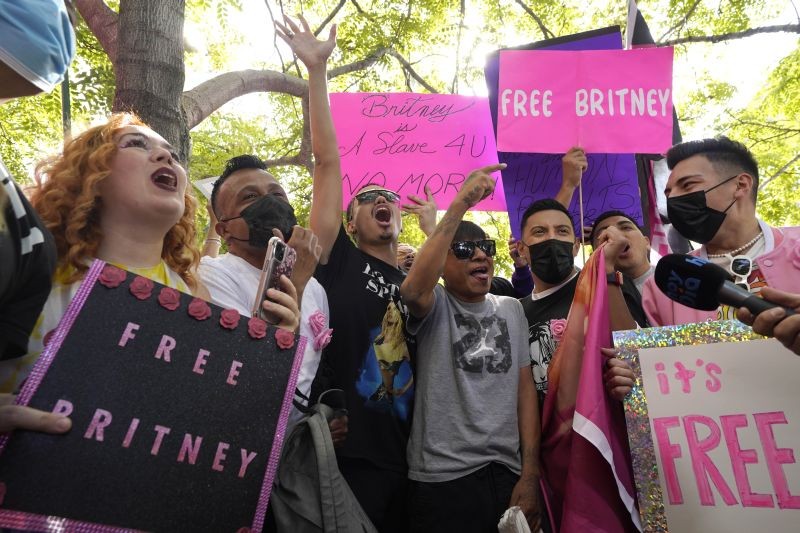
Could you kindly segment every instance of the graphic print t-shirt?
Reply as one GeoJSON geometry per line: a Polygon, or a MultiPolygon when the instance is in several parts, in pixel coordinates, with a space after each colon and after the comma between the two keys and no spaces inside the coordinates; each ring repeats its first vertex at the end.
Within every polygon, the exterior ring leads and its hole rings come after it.
{"type": "Polygon", "coordinates": [[[566,320],[574,297],[579,275],[575,274],[572,279],[552,293],[535,300],[529,295],[520,300],[528,323],[531,368],[539,399],[540,409],[543,405],[548,383],[547,376],[548,367],[557,347],[566,326],[566,320]]]}
{"type": "Polygon", "coordinates": [[[337,453],[343,457],[364,459],[379,467],[405,473],[407,468],[405,452],[410,426],[411,410],[413,406],[414,384],[409,350],[405,338],[399,294],[399,288],[405,276],[401,270],[358,250],[342,227],[332,249],[328,264],[318,266],[315,276],[327,292],[330,309],[330,326],[334,331],[332,340],[323,353],[318,373],[312,388],[312,397],[316,398],[324,390],[335,388],[344,389],[349,420],[347,440],[337,453]]]}
{"type": "Polygon", "coordinates": [[[416,481],[429,482],[444,482],[465,476],[492,462],[499,462],[518,474],[520,469],[517,397],[520,369],[529,365],[525,316],[519,301],[514,298],[487,294],[485,301],[473,303],[462,302],[448,293],[440,284],[434,288],[435,304],[423,320],[409,318],[407,330],[416,335],[417,347],[416,383],[417,389],[411,438],[408,447],[409,478],[416,481]]]}

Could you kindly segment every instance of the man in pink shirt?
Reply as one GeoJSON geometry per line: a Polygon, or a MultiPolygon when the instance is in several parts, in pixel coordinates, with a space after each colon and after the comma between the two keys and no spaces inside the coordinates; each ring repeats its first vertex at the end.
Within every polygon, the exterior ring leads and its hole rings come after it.
{"type": "MultiPolygon", "coordinates": [[[[675,228],[686,238],[702,245],[691,254],[706,258],[732,274],[736,283],[756,294],[765,286],[792,292],[800,292],[800,228],[773,228],[756,217],[758,180],[758,166],[750,151],[742,144],[721,136],[716,138],[683,143],[673,146],[667,153],[667,161],[671,172],[665,190],[669,218],[675,228]]],[[[714,311],[702,311],[689,308],[671,300],[659,290],[652,277],[645,284],[642,292],[643,306],[651,325],[672,325],[714,320],[734,319],[736,310],[724,305],[714,311]]]]}

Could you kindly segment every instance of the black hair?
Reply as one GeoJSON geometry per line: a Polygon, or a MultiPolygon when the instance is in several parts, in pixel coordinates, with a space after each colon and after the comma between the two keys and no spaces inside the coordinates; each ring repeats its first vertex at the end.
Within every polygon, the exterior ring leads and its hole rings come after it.
{"type": "Polygon", "coordinates": [[[218,179],[214,182],[212,190],[211,199],[212,211],[218,216],[216,201],[218,196],[218,192],[224,183],[231,174],[240,170],[251,169],[255,169],[266,170],[267,168],[265,163],[255,155],[246,154],[233,157],[226,162],[223,170],[218,179]]]}
{"type": "Polygon", "coordinates": [[[550,198],[536,200],[526,209],[522,216],[520,223],[520,230],[521,234],[524,233],[524,229],[527,221],[531,216],[538,212],[548,210],[556,210],[565,214],[569,220],[574,233],[575,235],[575,229],[572,221],[572,217],[567,209],[562,204],[555,200],[550,198]]]}
{"type": "Polygon", "coordinates": [[[609,210],[600,214],[595,220],[592,226],[591,232],[590,234],[589,241],[594,247],[594,242],[596,235],[596,230],[600,222],[604,220],[612,217],[619,216],[623,217],[627,219],[631,222],[644,234],[641,227],[638,224],[631,216],[624,212],[619,210],[609,210]]]}
{"type": "Polygon", "coordinates": [[[474,241],[486,239],[486,234],[482,228],[476,224],[470,221],[462,221],[459,224],[454,235],[452,242],[465,241],[473,240],[474,241]]]}
{"type": "MultiPolygon", "coordinates": [[[[742,171],[753,176],[752,198],[755,205],[759,180],[758,165],[753,155],[746,146],[725,136],[686,142],[678,144],[669,149],[666,154],[668,167],[671,170],[680,162],[696,155],[702,155],[709,161],[720,174],[725,173],[728,169],[742,171]]],[[[721,175],[723,179],[728,176],[721,175]]]]}

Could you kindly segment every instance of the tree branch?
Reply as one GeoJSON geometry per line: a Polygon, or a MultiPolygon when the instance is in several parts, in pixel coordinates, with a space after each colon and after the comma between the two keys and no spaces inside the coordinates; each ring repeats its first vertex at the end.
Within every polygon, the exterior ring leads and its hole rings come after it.
{"type": "Polygon", "coordinates": [[[306,80],[271,70],[241,70],[243,71],[228,72],[215,77],[183,93],[181,102],[186,116],[187,126],[190,130],[224,104],[237,97],[254,92],[277,92],[299,97],[306,94],[308,89],[306,80]]]}
{"type": "Polygon", "coordinates": [[[757,190],[761,191],[772,181],[788,170],[789,167],[800,159],[800,153],[795,156],[768,179],[761,183],[757,190]]]}
{"type": "Polygon", "coordinates": [[[339,2],[335,8],[331,12],[313,32],[315,36],[318,36],[319,34],[324,28],[338,13],[347,1],[348,0],[339,0],[339,2]]]}
{"type": "Polygon", "coordinates": [[[685,16],[678,22],[667,30],[658,40],[661,41],[671,34],[676,30],[680,29],[684,27],[688,21],[688,19],[693,13],[699,4],[701,0],[695,0],[695,2],[690,8],[687,12],[685,16]]]}
{"type": "Polygon", "coordinates": [[[658,46],[673,46],[681,44],[702,42],[713,43],[743,38],[759,34],[772,33],[800,33],[800,24],[789,24],[785,25],[764,26],[756,28],[752,28],[738,32],[727,33],[725,34],[705,36],[690,36],[657,43],[658,46]]]}
{"type": "Polygon", "coordinates": [[[328,71],[327,76],[328,79],[332,79],[342,75],[365,69],[376,62],[392,50],[391,47],[382,47],[372,52],[362,59],[351,63],[334,68],[328,71]]]}
{"type": "Polygon", "coordinates": [[[278,166],[301,165],[300,158],[299,154],[295,154],[290,156],[284,156],[277,158],[263,161],[268,169],[270,168],[278,166]]]}
{"type": "Polygon", "coordinates": [[[90,30],[95,36],[108,56],[112,64],[115,62],[118,48],[118,14],[106,5],[103,0],[75,0],[74,4],[81,16],[85,21],[90,30]]]}
{"type": "Polygon", "coordinates": [[[536,15],[522,0],[515,0],[516,3],[521,6],[526,13],[535,20],[540,29],[545,39],[556,37],[550,30],[545,27],[541,18],[536,15]]]}
{"type": "Polygon", "coordinates": [[[389,49],[387,53],[398,60],[409,75],[416,81],[431,93],[438,93],[440,92],[428,83],[414,70],[412,66],[403,56],[393,49],[389,49]]]}

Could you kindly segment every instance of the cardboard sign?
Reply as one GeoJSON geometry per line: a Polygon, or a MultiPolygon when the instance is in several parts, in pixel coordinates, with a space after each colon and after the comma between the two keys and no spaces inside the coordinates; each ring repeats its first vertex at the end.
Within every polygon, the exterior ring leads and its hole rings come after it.
{"type": "Polygon", "coordinates": [[[1,526],[40,531],[54,525],[73,531],[117,531],[121,528],[152,531],[261,531],[306,339],[192,297],[96,260],[17,399],[21,404],[69,415],[74,425],[65,436],[18,431],[0,440],[1,526]]]}
{"type": "MultiPolygon", "coordinates": [[[[612,209],[620,209],[627,213],[642,226],[644,221],[635,160],[633,154],[596,154],[588,153],[588,167],[583,179],[583,187],[585,224],[591,225],[599,214],[612,209]]],[[[502,151],[497,153],[500,161],[508,165],[502,174],[512,234],[519,239],[521,216],[530,204],[542,198],[552,198],[557,194],[562,182],[561,155],[519,153],[502,151]]],[[[521,49],[573,50],[591,49],[620,49],[622,44],[621,35],[618,27],[611,27],[524,45],[521,49]]],[[[489,56],[485,68],[485,76],[489,93],[490,110],[495,127],[497,127],[499,56],[505,50],[500,50],[489,56]]],[[[579,198],[576,192],[569,208],[576,231],[580,226],[579,215],[580,211],[579,198]]]]}
{"type": "Polygon", "coordinates": [[[500,52],[500,64],[498,114],[498,148],[502,151],[564,153],[572,146],[580,145],[589,153],[661,153],[672,145],[672,66],[673,50],[669,48],[648,48],[622,51],[605,50],[573,51],[511,50],[500,52]]]}
{"type": "Polygon", "coordinates": [[[642,511],[651,530],[666,531],[661,526],[663,519],[654,519],[653,501],[661,502],[669,532],[796,531],[800,508],[800,402],[797,393],[797,377],[800,373],[800,359],[774,339],[757,338],[748,327],[736,322],[710,322],[698,324],[615,333],[615,343],[640,374],[636,389],[626,400],[629,433],[642,511]]]}
{"type": "MultiPolygon", "coordinates": [[[[340,151],[343,176],[343,210],[358,190],[369,184],[377,184],[399,193],[405,203],[409,193],[425,198],[425,186],[430,187],[440,210],[446,209],[471,171],[498,162],[488,103],[485,98],[451,95],[403,93],[333,93],[330,98],[340,151]]],[[[498,183],[493,194],[472,208],[483,211],[505,211],[505,203],[502,182],[498,183]]]]}

